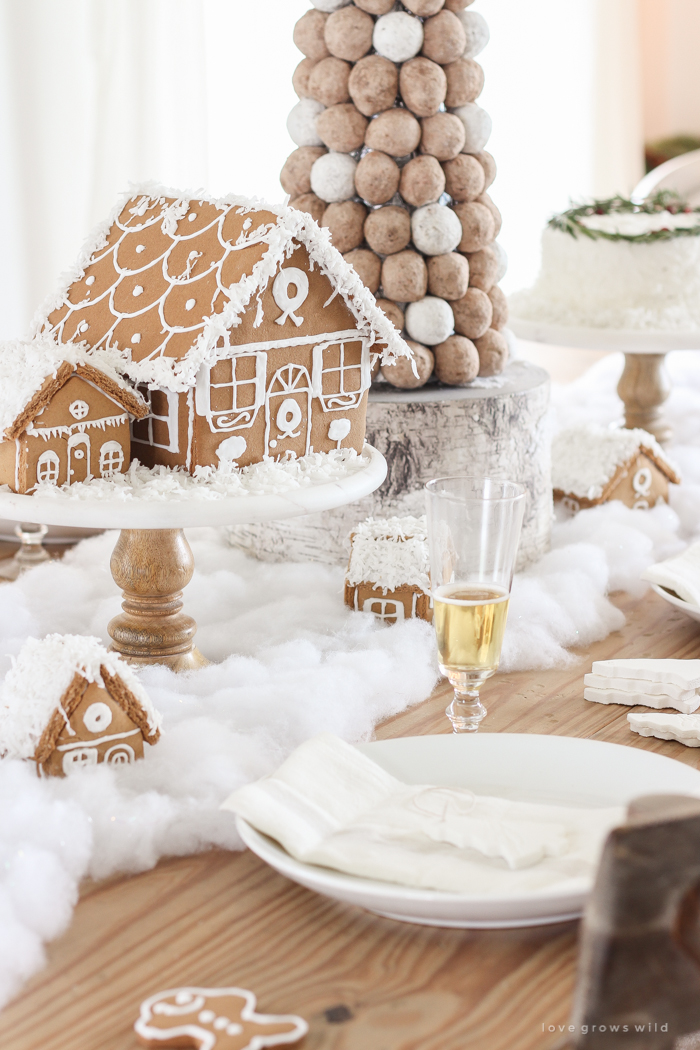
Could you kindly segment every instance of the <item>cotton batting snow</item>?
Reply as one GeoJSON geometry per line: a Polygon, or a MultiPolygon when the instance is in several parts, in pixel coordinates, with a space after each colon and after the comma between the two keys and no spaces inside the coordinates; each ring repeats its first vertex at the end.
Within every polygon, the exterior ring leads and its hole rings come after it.
{"type": "MultiPolygon", "coordinates": [[[[372,615],[347,610],[342,601],[343,570],[314,564],[261,564],[228,547],[221,532],[195,529],[189,534],[198,568],[186,592],[186,608],[199,622],[198,645],[215,664],[183,677],[161,667],[143,670],[141,680],[163,718],[163,737],[144,759],[129,767],[95,766],[69,778],[38,781],[33,766],[16,760],[0,760],[0,996],[3,1003],[44,963],[43,944],[67,928],[81,878],[147,870],[165,855],[183,855],[214,846],[241,848],[229,814],[219,812],[219,803],[240,786],[274,770],[297,745],[324,730],[351,742],[369,737],[376,722],[426,698],[437,678],[432,627],[416,619],[382,627],[372,615]]],[[[677,436],[670,453],[683,472],[683,485],[672,489],[671,505],[637,512],[615,502],[561,518],[554,525],[552,551],[514,581],[501,669],[554,668],[579,662],[582,674],[590,668],[571,647],[584,647],[622,625],[623,617],[606,596],[619,588],[641,596],[648,585],[639,578],[646,566],[680,551],[691,538],[700,539],[700,353],[670,354],[669,367],[675,386],[667,408],[677,436]]],[[[0,673],[4,674],[26,639],[56,632],[105,636],[106,623],[119,611],[119,594],[107,568],[116,533],[83,541],[60,561],[40,565],[15,583],[0,585],[0,673]]],[[[589,420],[606,425],[618,418],[621,406],[614,392],[622,366],[621,355],[611,355],[571,386],[553,388],[553,423],[556,429],[589,420]]]]}

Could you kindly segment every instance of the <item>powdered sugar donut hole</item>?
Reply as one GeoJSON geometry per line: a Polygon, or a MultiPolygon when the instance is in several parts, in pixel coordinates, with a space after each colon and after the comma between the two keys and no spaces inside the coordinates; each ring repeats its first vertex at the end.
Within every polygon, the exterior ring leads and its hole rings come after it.
{"type": "Polygon", "coordinates": [[[292,108],[287,119],[287,130],[293,142],[298,146],[323,146],[323,142],[316,129],[316,119],[326,108],[319,102],[311,98],[303,98],[292,108]]]}
{"type": "MultiPolygon", "coordinates": [[[[459,245],[463,235],[462,226],[459,218],[452,209],[433,203],[417,209],[412,216],[411,222],[413,242],[418,250],[426,255],[442,255],[453,251],[459,245]]],[[[419,341],[425,341],[416,336],[419,341]]]]}
{"type": "Polygon", "coordinates": [[[479,12],[463,11],[455,13],[465,30],[466,38],[466,45],[462,57],[469,58],[474,58],[482,52],[489,42],[490,34],[487,22],[479,12]]]}
{"type": "Polygon", "coordinates": [[[419,19],[405,12],[394,11],[380,17],[375,24],[372,41],[374,47],[377,53],[393,62],[400,63],[407,61],[417,55],[421,50],[424,38],[423,25],[419,19]]]}
{"type": "Polygon", "coordinates": [[[461,152],[472,154],[478,154],[483,150],[491,134],[492,128],[492,120],[488,112],[474,102],[455,109],[454,113],[463,123],[465,130],[465,142],[461,152]]]}
{"type": "Polygon", "coordinates": [[[328,203],[332,203],[350,199],[355,195],[355,174],[357,163],[353,157],[347,154],[331,152],[319,158],[314,164],[311,170],[310,181],[313,192],[320,198],[328,203]]]}
{"type": "Polygon", "coordinates": [[[454,316],[451,306],[445,299],[429,296],[407,305],[405,316],[405,326],[410,337],[418,342],[428,346],[434,346],[445,341],[454,331],[454,316]]]}
{"type": "Polygon", "coordinates": [[[314,7],[323,12],[327,13],[331,13],[349,4],[352,0],[311,0],[314,7]]]}
{"type": "Polygon", "coordinates": [[[325,149],[321,147],[300,147],[287,158],[280,175],[280,180],[284,191],[294,197],[307,193],[311,190],[310,175],[313,165],[318,158],[325,154],[325,149]]]}
{"type": "Polygon", "coordinates": [[[502,245],[496,241],[491,246],[496,256],[497,262],[497,266],[494,283],[498,284],[505,277],[508,266],[508,257],[506,252],[502,245]]]}

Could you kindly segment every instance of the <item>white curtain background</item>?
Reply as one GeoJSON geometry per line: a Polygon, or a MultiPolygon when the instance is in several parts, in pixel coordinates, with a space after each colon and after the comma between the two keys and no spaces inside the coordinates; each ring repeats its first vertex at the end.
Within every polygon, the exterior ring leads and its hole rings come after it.
{"type": "MultiPolygon", "coordinates": [[[[281,199],[278,172],[293,145],[285,129],[286,116],[296,99],[291,86],[292,71],[301,57],[291,40],[294,23],[311,4],[305,0],[0,0],[0,285],[0,339],[23,334],[35,309],[77,252],[85,236],[129,183],[154,179],[173,186],[281,199]]],[[[486,88],[480,102],[493,115],[494,131],[489,147],[497,159],[500,173],[491,193],[505,215],[501,241],[511,257],[506,291],[530,282],[537,268],[540,230],[550,214],[584,195],[629,191],[642,173],[640,50],[636,0],[479,0],[472,10],[481,10],[491,27],[491,43],[480,58],[486,70],[486,88]]]]}

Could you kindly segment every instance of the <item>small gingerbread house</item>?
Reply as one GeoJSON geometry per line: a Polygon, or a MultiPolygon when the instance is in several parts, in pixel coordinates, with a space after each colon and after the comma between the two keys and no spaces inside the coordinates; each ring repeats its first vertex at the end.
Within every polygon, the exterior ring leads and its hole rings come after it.
{"type": "Polygon", "coordinates": [[[552,480],[555,500],[560,500],[572,513],[611,500],[618,500],[635,509],[648,509],[660,501],[668,501],[669,483],[680,484],[680,476],[652,435],[642,429],[604,428],[592,424],[563,430],[554,438],[552,446],[552,480]]]}
{"type": "Polygon", "coordinates": [[[368,518],[358,526],[350,538],[351,550],[345,581],[344,598],[347,605],[355,610],[375,613],[383,622],[391,624],[414,616],[431,622],[433,614],[429,575],[429,558],[425,517],[404,516],[385,519],[368,518]]]}
{"type": "Polygon", "coordinates": [[[163,465],[195,471],[197,466],[246,465],[259,461],[348,448],[363,450],[366,403],[373,361],[380,353],[385,364],[412,354],[362,281],[308,214],[235,196],[217,199],[149,186],[122,199],[104,225],[89,239],[77,265],[62,288],[41,310],[34,327],[60,343],[81,340],[94,350],[123,354],[123,371],[148,401],[148,414],[132,426],[133,455],[147,466],[163,465]]]}
{"type": "Polygon", "coordinates": [[[39,775],[63,776],[83,767],[104,763],[124,766],[144,756],[144,741],[152,745],[159,739],[161,719],[132,669],[116,654],[107,650],[97,638],[54,634],[40,640],[31,638],[24,644],[4,682],[0,703],[0,756],[35,761],[39,775]]]}
{"type": "Polygon", "coordinates": [[[58,345],[50,337],[42,336],[31,342],[11,342],[0,345],[0,484],[6,484],[17,493],[31,493],[41,481],[62,485],[98,478],[107,478],[127,470],[130,460],[130,419],[141,419],[149,413],[145,401],[118,372],[118,358],[108,354],[94,355],[84,346],[72,344],[58,345]]]}

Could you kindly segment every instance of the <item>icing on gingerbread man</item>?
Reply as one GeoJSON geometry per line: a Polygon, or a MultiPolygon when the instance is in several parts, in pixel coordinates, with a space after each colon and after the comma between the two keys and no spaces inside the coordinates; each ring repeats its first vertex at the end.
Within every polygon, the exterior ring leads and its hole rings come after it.
{"type": "Polygon", "coordinates": [[[262,1050],[267,1047],[297,1042],[308,1032],[308,1024],[301,1018],[294,1015],[259,1014],[255,1011],[256,997],[252,992],[237,987],[213,989],[209,988],[185,987],[157,993],[141,1003],[140,1016],[134,1027],[140,1042],[148,1048],[180,1047],[195,1050],[262,1050]]]}

